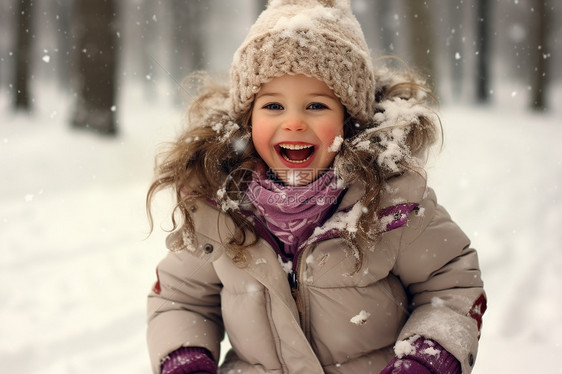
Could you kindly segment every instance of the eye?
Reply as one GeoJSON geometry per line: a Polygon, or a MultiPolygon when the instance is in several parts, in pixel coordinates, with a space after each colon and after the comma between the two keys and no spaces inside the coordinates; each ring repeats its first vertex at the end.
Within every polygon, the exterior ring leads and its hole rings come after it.
{"type": "Polygon", "coordinates": [[[315,110],[320,110],[327,109],[329,108],[325,105],[321,103],[311,103],[308,107],[308,109],[315,110]]]}
{"type": "Polygon", "coordinates": [[[263,106],[263,109],[274,110],[282,110],[284,109],[280,104],[276,103],[270,103],[263,106]]]}

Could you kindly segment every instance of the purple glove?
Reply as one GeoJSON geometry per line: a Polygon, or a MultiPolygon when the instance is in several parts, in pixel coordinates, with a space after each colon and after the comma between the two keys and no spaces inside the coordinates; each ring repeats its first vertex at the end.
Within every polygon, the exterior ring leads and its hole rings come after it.
{"type": "Polygon", "coordinates": [[[212,358],[211,354],[207,349],[198,347],[182,347],[168,355],[162,363],[161,368],[162,374],[217,374],[217,370],[215,362],[212,358]]]}
{"type": "Polygon", "coordinates": [[[390,361],[388,365],[379,373],[382,374],[406,374],[404,373],[413,374],[432,374],[432,372],[423,365],[414,360],[406,359],[399,359],[396,357],[390,361]]]}
{"type": "Polygon", "coordinates": [[[460,374],[460,363],[453,355],[448,352],[440,345],[432,340],[417,336],[415,336],[403,341],[398,342],[395,346],[395,352],[397,356],[387,364],[380,374],[460,374]]]}

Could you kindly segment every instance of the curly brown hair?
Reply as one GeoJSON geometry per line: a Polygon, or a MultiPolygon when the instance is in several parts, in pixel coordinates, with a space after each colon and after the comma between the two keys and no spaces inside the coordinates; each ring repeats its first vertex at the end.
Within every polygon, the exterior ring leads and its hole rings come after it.
{"type": "MultiPolygon", "coordinates": [[[[172,231],[179,229],[193,235],[194,223],[189,208],[196,199],[203,198],[214,201],[235,223],[236,231],[225,245],[228,253],[235,263],[242,265],[246,262],[248,248],[256,242],[258,237],[254,226],[236,205],[243,198],[252,173],[260,159],[251,141],[251,109],[239,118],[232,118],[229,108],[229,88],[206,80],[204,87],[190,106],[187,119],[188,127],[157,159],[154,181],[148,190],[146,204],[151,232],[153,228],[151,204],[155,194],[162,189],[172,188],[177,202],[171,214],[172,231]]],[[[347,114],[344,124],[344,139],[333,165],[336,174],[346,186],[358,182],[364,185],[365,193],[360,202],[365,208],[357,226],[357,232],[342,232],[352,251],[357,251],[356,241],[360,238],[370,240],[378,238],[381,232],[377,214],[380,209],[381,194],[386,180],[391,176],[410,170],[422,173],[428,149],[439,139],[440,119],[430,107],[433,98],[424,83],[411,72],[399,72],[384,68],[375,72],[377,87],[375,94],[375,111],[372,123],[358,123],[347,114]]],[[[354,252],[358,260],[357,269],[361,266],[362,253],[354,252]]]]}

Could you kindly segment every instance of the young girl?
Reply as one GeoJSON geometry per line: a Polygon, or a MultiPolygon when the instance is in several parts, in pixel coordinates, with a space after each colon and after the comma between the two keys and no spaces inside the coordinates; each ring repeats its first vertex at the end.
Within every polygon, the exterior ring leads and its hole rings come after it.
{"type": "Polygon", "coordinates": [[[157,267],[158,278],[148,299],[148,344],[154,373],[217,373],[220,343],[226,331],[232,347],[218,371],[232,373],[470,373],[475,361],[482,315],[487,307],[476,254],[468,239],[436,201],[435,193],[427,187],[422,167],[429,146],[438,138],[439,120],[427,106],[428,92],[412,75],[374,69],[361,28],[351,12],[349,0],[271,0],[234,56],[229,87],[207,87],[190,106],[189,127],[158,166],[156,180],[148,192],[147,205],[157,190],[172,188],[178,201],[171,219],[175,228],[166,241],[170,252],[157,267]]]}

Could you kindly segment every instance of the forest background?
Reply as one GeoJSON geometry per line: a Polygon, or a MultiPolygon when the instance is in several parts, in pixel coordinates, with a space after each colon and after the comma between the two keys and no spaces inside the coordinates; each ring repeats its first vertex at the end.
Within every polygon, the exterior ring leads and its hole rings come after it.
{"type": "MultiPolygon", "coordinates": [[[[177,96],[179,82],[196,69],[220,74],[227,71],[234,51],[265,4],[267,0],[122,0],[87,1],[83,0],[4,0],[0,6],[0,89],[8,90],[16,110],[32,110],[34,102],[40,99],[34,91],[37,84],[51,83],[76,98],[71,122],[74,127],[87,127],[111,135],[118,133],[118,102],[123,82],[129,80],[143,81],[147,95],[161,95],[153,86],[167,83],[170,96],[177,96]]],[[[454,102],[492,102],[499,93],[495,89],[499,81],[511,80],[522,84],[528,96],[528,106],[536,110],[543,110],[549,107],[549,86],[562,77],[561,50],[562,8],[558,2],[551,0],[377,0],[352,0],[352,6],[362,25],[374,57],[384,60],[384,56],[400,57],[404,66],[420,71],[434,89],[441,103],[454,102]]]]}

